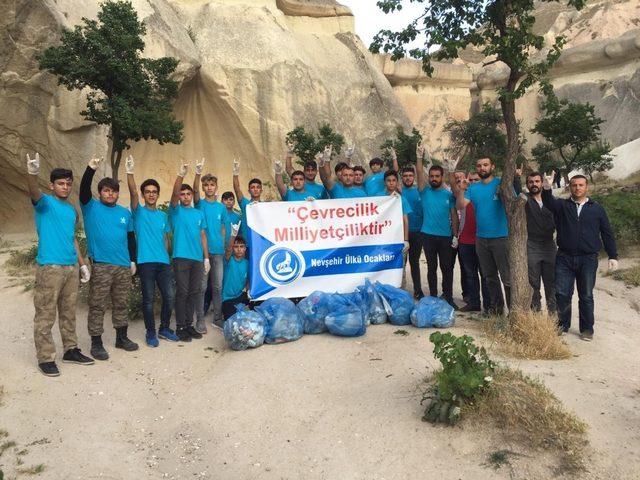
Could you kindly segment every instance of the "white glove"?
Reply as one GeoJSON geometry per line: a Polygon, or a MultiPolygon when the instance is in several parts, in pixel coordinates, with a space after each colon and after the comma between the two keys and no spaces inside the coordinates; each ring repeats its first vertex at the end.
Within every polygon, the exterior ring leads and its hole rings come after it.
{"type": "Polygon", "coordinates": [[[389,149],[389,153],[390,155],[392,160],[395,161],[397,160],[397,154],[395,148],[391,148],[389,149]]]}
{"type": "Polygon", "coordinates": [[[332,153],[332,145],[327,145],[324,150],[323,153],[323,159],[325,163],[326,163],[330,162],[332,153]]]}
{"type": "Polygon", "coordinates": [[[240,164],[238,160],[234,159],[233,162],[232,172],[233,176],[239,176],[240,170],[240,164]]]}
{"type": "Polygon", "coordinates": [[[236,235],[237,237],[240,228],[241,222],[239,222],[235,224],[231,224],[231,236],[235,237],[236,235]]]}
{"type": "Polygon", "coordinates": [[[126,174],[134,174],[134,165],[135,165],[133,157],[130,155],[126,158],[125,163],[125,170],[126,174]]]}
{"type": "Polygon", "coordinates": [[[404,240],[404,245],[402,251],[403,254],[407,253],[408,249],[409,251],[410,246],[409,242],[405,241],[404,240]]]}
{"type": "Polygon", "coordinates": [[[80,279],[81,283],[88,283],[91,277],[90,271],[87,265],[82,265],[80,268],[80,279]]]}
{"type": "Polygon", "coordinates": [[[318,153],[315,155],[315,159],[318,166],[318,168],[320,168],[324,167],[325,163],[325,161],[322,153],[318,153]]]}
{"type": "Polygon", "coordinates": [[[130,262],[130,268],[132,277],[133,276],[136,274],[137,270],[137,266],[135,262],[130,262]]]}
{"type": "Polygon", "coordinates": [[[459,244],[459,242],[458,237],[454,236],[453,236],[451,245],[453,249],[457,249],[459,244]]]}
{"type": "Polygon", "coordinates": [[[187,173],[189,168],[189,164],[185,163],[183,163],[180,167],[179,171],[178,172],[178,176],[183,178],[185,177],[187,173]]]}
{"type": "Polygon", "coordinates": [[[614,259],[609,259],[608,263],[608,267],[609,271],[614,271],[618,269],[618,260],[614,259]]]}
{"type": "Polygon", "coordinates": [[[351,146],[346,149],[345,154],[346,158],[350,160],[353,156],[355,151],[355,147],[353,146],[351,146]]]}
{"type": "Polygon", "coordinates": [[[316,200],[315,197],[309,196],[310,197],[306,197],[305,200],[308,201],[312,201],[316,200]]]}
{"type": "Polygon", "coordinates": [[[201,175],[203,170],[203,168],[205,161],[204,156],[199,163],[196,161],[194,170],[196,175],[201,175]]]}
{"type": "Polygon", "coordinates": [[[205,258],[204,261],[204,274],[207,275],[208,275],[209,272],[211,267],[210,266],[210,262],[209,258],[205,258]]]}
{"type": "Polygon", "coordinates": [[[418,143],[416,148],[416,152],[417,158],[425,160],[424,159],[425,153],[425,149],[422,143],[418,143]]]}
{"type": "Polygon", "coordinates": [[[543,177],[543,188],[547,190],[551,190],[553,182],[555,178],[555,172],[553,172],[549,175],[544,174],[543,177]]]}
{"type": "Polygon", "coordinates": [[[33,175],[39,175],[40,169],[40,160],[39,153],[36,152],[35,156],[32,160],[29,155],[28,153],[27,156],[27,168],[28,174],[33,175]]]}
{"type": "Polygon", "coordinates": [[[279,160],[275,160],[274,163],[274,173],[277,175],[281,175],[283,172],[283,166],[281,161],[279,160]]]}
{"type": "Polygon", "coordinates": [[[93,158],[89,160],[88,165],[91,169],[96,170],[99,166],[103,159],[102,157],[98,158],[93,158]]]}
{"type": "Polygon", "coordinates": [[[285,140],[285,142],[287,150],[288,155],[291,156],[294,154],[295,144],[295,142],[287,140],[285,140]]]}

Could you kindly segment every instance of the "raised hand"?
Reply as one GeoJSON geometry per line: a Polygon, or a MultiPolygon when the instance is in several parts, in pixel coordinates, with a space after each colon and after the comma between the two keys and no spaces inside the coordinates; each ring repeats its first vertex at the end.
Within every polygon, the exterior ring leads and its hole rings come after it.
{"type": "Polygon", "coordinates": [[[282,162],[281,160],[275,160],[274,163],[274,173],[277,175],[282,175],[283,171],[283,167],[282,162]]]}
{"type": "Polygon", "coordinates": [[[320,168],[324,167],[325,163],[324,157],[322,153],[320,152],[315,155],[315,160],[318,166],[318,168],[320,168]]]}
{"type": "Polygon", "coordinates": [[[187,173],[189,168],[189,164],[187,163],[183,163],[180,167],[178,172],[178,176],[183,178],[185,177],[187,173]]]}
{"type": "Polygon", "coordinates": [[[134,167],[135,165],[134,158],[130,155],[126,158],[125,163],[125,170],[126,174],[134,174],[134,167]]]}
{"type": "Polygon", "coordinates": [[[235,224],[231,224],[231,235],[232,237],[236,237],[238,235],[241,224],[241,222],[239,222],[235,224]]]}
{"type": "Polygon", "coordinates": [[[98,158],[97,157],[89,160],[88,165],[91,169],[96,170],[99,166],[103,159],[102,157],[98,158]]]}
{"type": "Polygon", "coordinates": [[[354,146],[350,146],[346,149],[345,154],[346,157],[349,161],[352,158],[355,152],[355,148],[354,146]]]}
{"type": "Polygon", "coordinates": [[[36,152],[34,159],[30,158],[29,154],[26,155],[27,161],[27,168],[28,174],[33,175],[39,175],[40,169],[40,160],[39,153],[36,152]]]}
{"type": "Polygon", "coordinates": [[[81,283],[85,283],[89,282],[91,275],[89,269],[87,265],[82,265],[80,268],[80,281],[81,283]]]}
{"type": "Polygon", "coordinates": [[[240,170],[240,162],[236,159],[234,159],[233,162],[232,172],[233,176],[239,176],[240,170]]]}
{"type": "Polygon", "coordinates": [[[523,168],[521,167],[516,167],[514,175],[517,177],[521,177],[522,176],[523,168]]]}
{"type": "Polygon", "coordinates": [[[388,149],[392,160],[395,161],[397,161],[397,154],[396,150],[392,147],[388,149]]]}
{"type": "Polygon", "coordinates": [[[418,159],[420,159],[424,160],[425,152],[425,148],[420,141],[417,145],[416,150],[416,155],[418,159]]]}
{"type": "Polygon", "coordinates": [[[202,173],[205,161],[204,157],[199,161],[200,162],[196,161],[194,169],[196,175],[201,175],[202,173]]]}
{"type": "Polygon", "coordinates": [[[294,141],[289,140],[285,139],[285,144],[287,149],[287,153],[290,157],[291,156],[295,153],[294,152],[296,144],[294,141]]]}
{"type": "Polygon", "coordinates": [[[552,171],[550,175],[544,174],[543,175],[543,188],[549,190],[551,189],[555,178],[555,172],[552,171]]]}
{"type": "Polygon", "coordinates": [[[330,144],[324,148],[323,155],[323,159],[325,163],[326,163],[330,162],[332,153],[332,145],[330,144]]]}

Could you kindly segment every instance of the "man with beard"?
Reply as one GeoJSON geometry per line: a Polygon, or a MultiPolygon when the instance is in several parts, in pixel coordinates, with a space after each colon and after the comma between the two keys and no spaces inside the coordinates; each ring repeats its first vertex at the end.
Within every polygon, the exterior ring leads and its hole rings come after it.
{"type": "Polygon", "coordinates": [[[411,211],[408,215],[408,240],[409,244],[408,257],[414,292],[414,298],[418,300],[424,296],[421,286],[420,258],[423,247],[421,235],[421,231],[423,220],[422,204],[419,191],[415,183],[415,173],[413,167],[405,167],[402,171],[402,196],[409,204],[411,211]]]}
{"type": "Polygon", "coordinates": [[[472,185],[465,191],[452,180],[452,187],[456,197],[456,205],[459,210],[463,210],[471,201],[473,205],[477,223],[476,238],[476,249],[480,265],[481,274],[485,281],[491,296],[489,312],[499,315],[503,315],[504,305],[501,282],[504,286],[507,305],[510,305],[510,280],[508,250],[508,224],[504,206],[499,194],[500,179],[493,176],[495,166],[491,158],[482,158],[476,161],[476,170],[482,181],[472,185]]]}
{"type": "Polygon", "coordinates": [[[454,196],[444,185],[444,169],[439,166],[432,166],[429,170],[428,186],[423,167],[424,147],[418,144],[416,169],[418,181],[418,188],[421,198],[423,217],[423,221],[421,230],[425,254],[427,260],[429,292],[430,296],[437,296],[437,269],[439,260],[442,277],[442,298],[455,308],[457,307],[453,300],[453,248],[457,247],[458,228],[459,224],[454,196]]]}
{"type": "MultiPolygon", "coordinates": [[[[305,184],[304,189],[310,198],[311,197],[318,199],[327,199],[328,195],[326,190],[323,185],[316,183],[316,179],[318,172],[318,167],[317,162],[313,160],[304,162],[303,171],[305,179],[305,184]]],[[[285,157],[285,171],[290,178],[296,169],[293,166],[292,161],[294,153],[295,145],[294,143],[286,141],[287,153],[285,157]]]]}

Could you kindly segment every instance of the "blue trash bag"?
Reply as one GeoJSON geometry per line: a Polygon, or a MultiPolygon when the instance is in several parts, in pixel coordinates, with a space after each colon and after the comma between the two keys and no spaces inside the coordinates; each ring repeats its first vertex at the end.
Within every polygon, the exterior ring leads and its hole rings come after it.
{"type": "Polygon", "coordinates": [[[240,351],[261,346],[264,342],[265,336],[266,321],[264,317],[257,312],[249,310],[247,306],[243,304],[236,305],[237,312],[225,321],[223,330],[225,339],[231,349],[240,351]]]}
{"type": "Polygon", "coordinates": [[[388,318],[387,311],[380,296],[376,291],[372,283],[367,279],[365,279],[365,285],[357,288],[363,298],[362,309],[365,316],[365,322],[367,325],[372,324],[376,325],[386,323],[388,318]]]}
{"type": "Polygon", "coordinates": [[[389,285],[376,282],[375,287],[376,292],[380,295],[387,305],[389,322],[394,325],[409,325],[411,322],[410,315],[414,305],[413,297],[410,293],[402,289],[389,285]]]}
{"type": "Polygon", "coordinates": [[[327,331],[325,319],[329,312],[329,300],[331,295],[327,293],[319,291],[315,291],[299,302],[297,306],[304,316],[303,325],[304,334],[319,334],[327,331]]]}
{"type": "Polygon", "coordinates": [[[325,323],[330,333],[340,336],[353,337],[364,335],[366,331],[366,327],[362,310],[359,306],[354,303],[354,297],[350,294],[345,295],[337,294],[332,294],[329,300],[329,313],[325,319],[325,323]]]}
{"type": "Polygon", "coordinates": [[[282,343],[299,339],[303,334],[303,315],[293,302],[285,298],[279,297],[274,297],[267,300],[254,308],[266,319],[266,331],[265,340],[266,344],[282,343]]]}
{"type": "Polygon", "coordinates": [[[455,315],[453,307],[449,303],[442,299],[434,297],[426,296],[421,299],[416,305],[411,313],[411,322],[415,327],[422,328],[430,327],[435,328],[443,328],[452,327],[455,322],[455,315]]]}

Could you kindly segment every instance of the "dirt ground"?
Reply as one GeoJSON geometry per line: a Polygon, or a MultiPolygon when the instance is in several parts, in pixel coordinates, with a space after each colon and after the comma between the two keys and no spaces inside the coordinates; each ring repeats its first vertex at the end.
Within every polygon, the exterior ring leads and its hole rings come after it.
{"type": "MultiPolygon", "coordinates": [[[[221,332],[210,328],[204,339],[187,344],[162,342],[158,349],[145,347],[142,321],[130,326],[130,336],[142,345],[138,352],[129,353],[113,348],[114,331],[107,327],[106,344],[112,359],[88,367],[59,363],[61,377],[45,378],[36,368],[32,331],[33,307],[31,293],[11,284],[2,270],[0,296],[3,312],[0,318],[0,383],[4,388],[0,426],[17,445],[0,456],[0,467],[9,478],[15,475],[17,451],[26,448],[19,458],[27,466],[43,464],[45,470],[35,478],[50,479],[367,479],[509,479],[556,478],[549,456],[504,443],[496,431],[468,423],[452,428],[422,423],[420,400],[425,377],[437,367],[428,338],[431,331],[387,325],[370,327],[363,338],[339,338],[328,335],[306,336],[296,342],[241,352],[226,350],[221,332]],[[524,454],[497,471],[486,463],[489,453],[506,448],[524,454]],[[401,327],[410,334],[404,336],[393,333],[401,327]]],[[[590,344],[577,337],[577,320],[566,340],[575,356],[567,361],[503,361],[541,379],[570,409],[589,424],[590,470],[577,478],[617,480],[640,478],[640,314],[640,289],[627,289],[622,283],[600,277],[596,288],[596,337],[590,344]]],[[[460,317],[453,333],[480,336],[477,318],[460,317]]],[[[89,338],[86,329],[86,307],[80,307],[77,315],[80,347],[88,354],[89,338]]],[[[8,257],[0,254],[0,264],[8,257]]]]}

